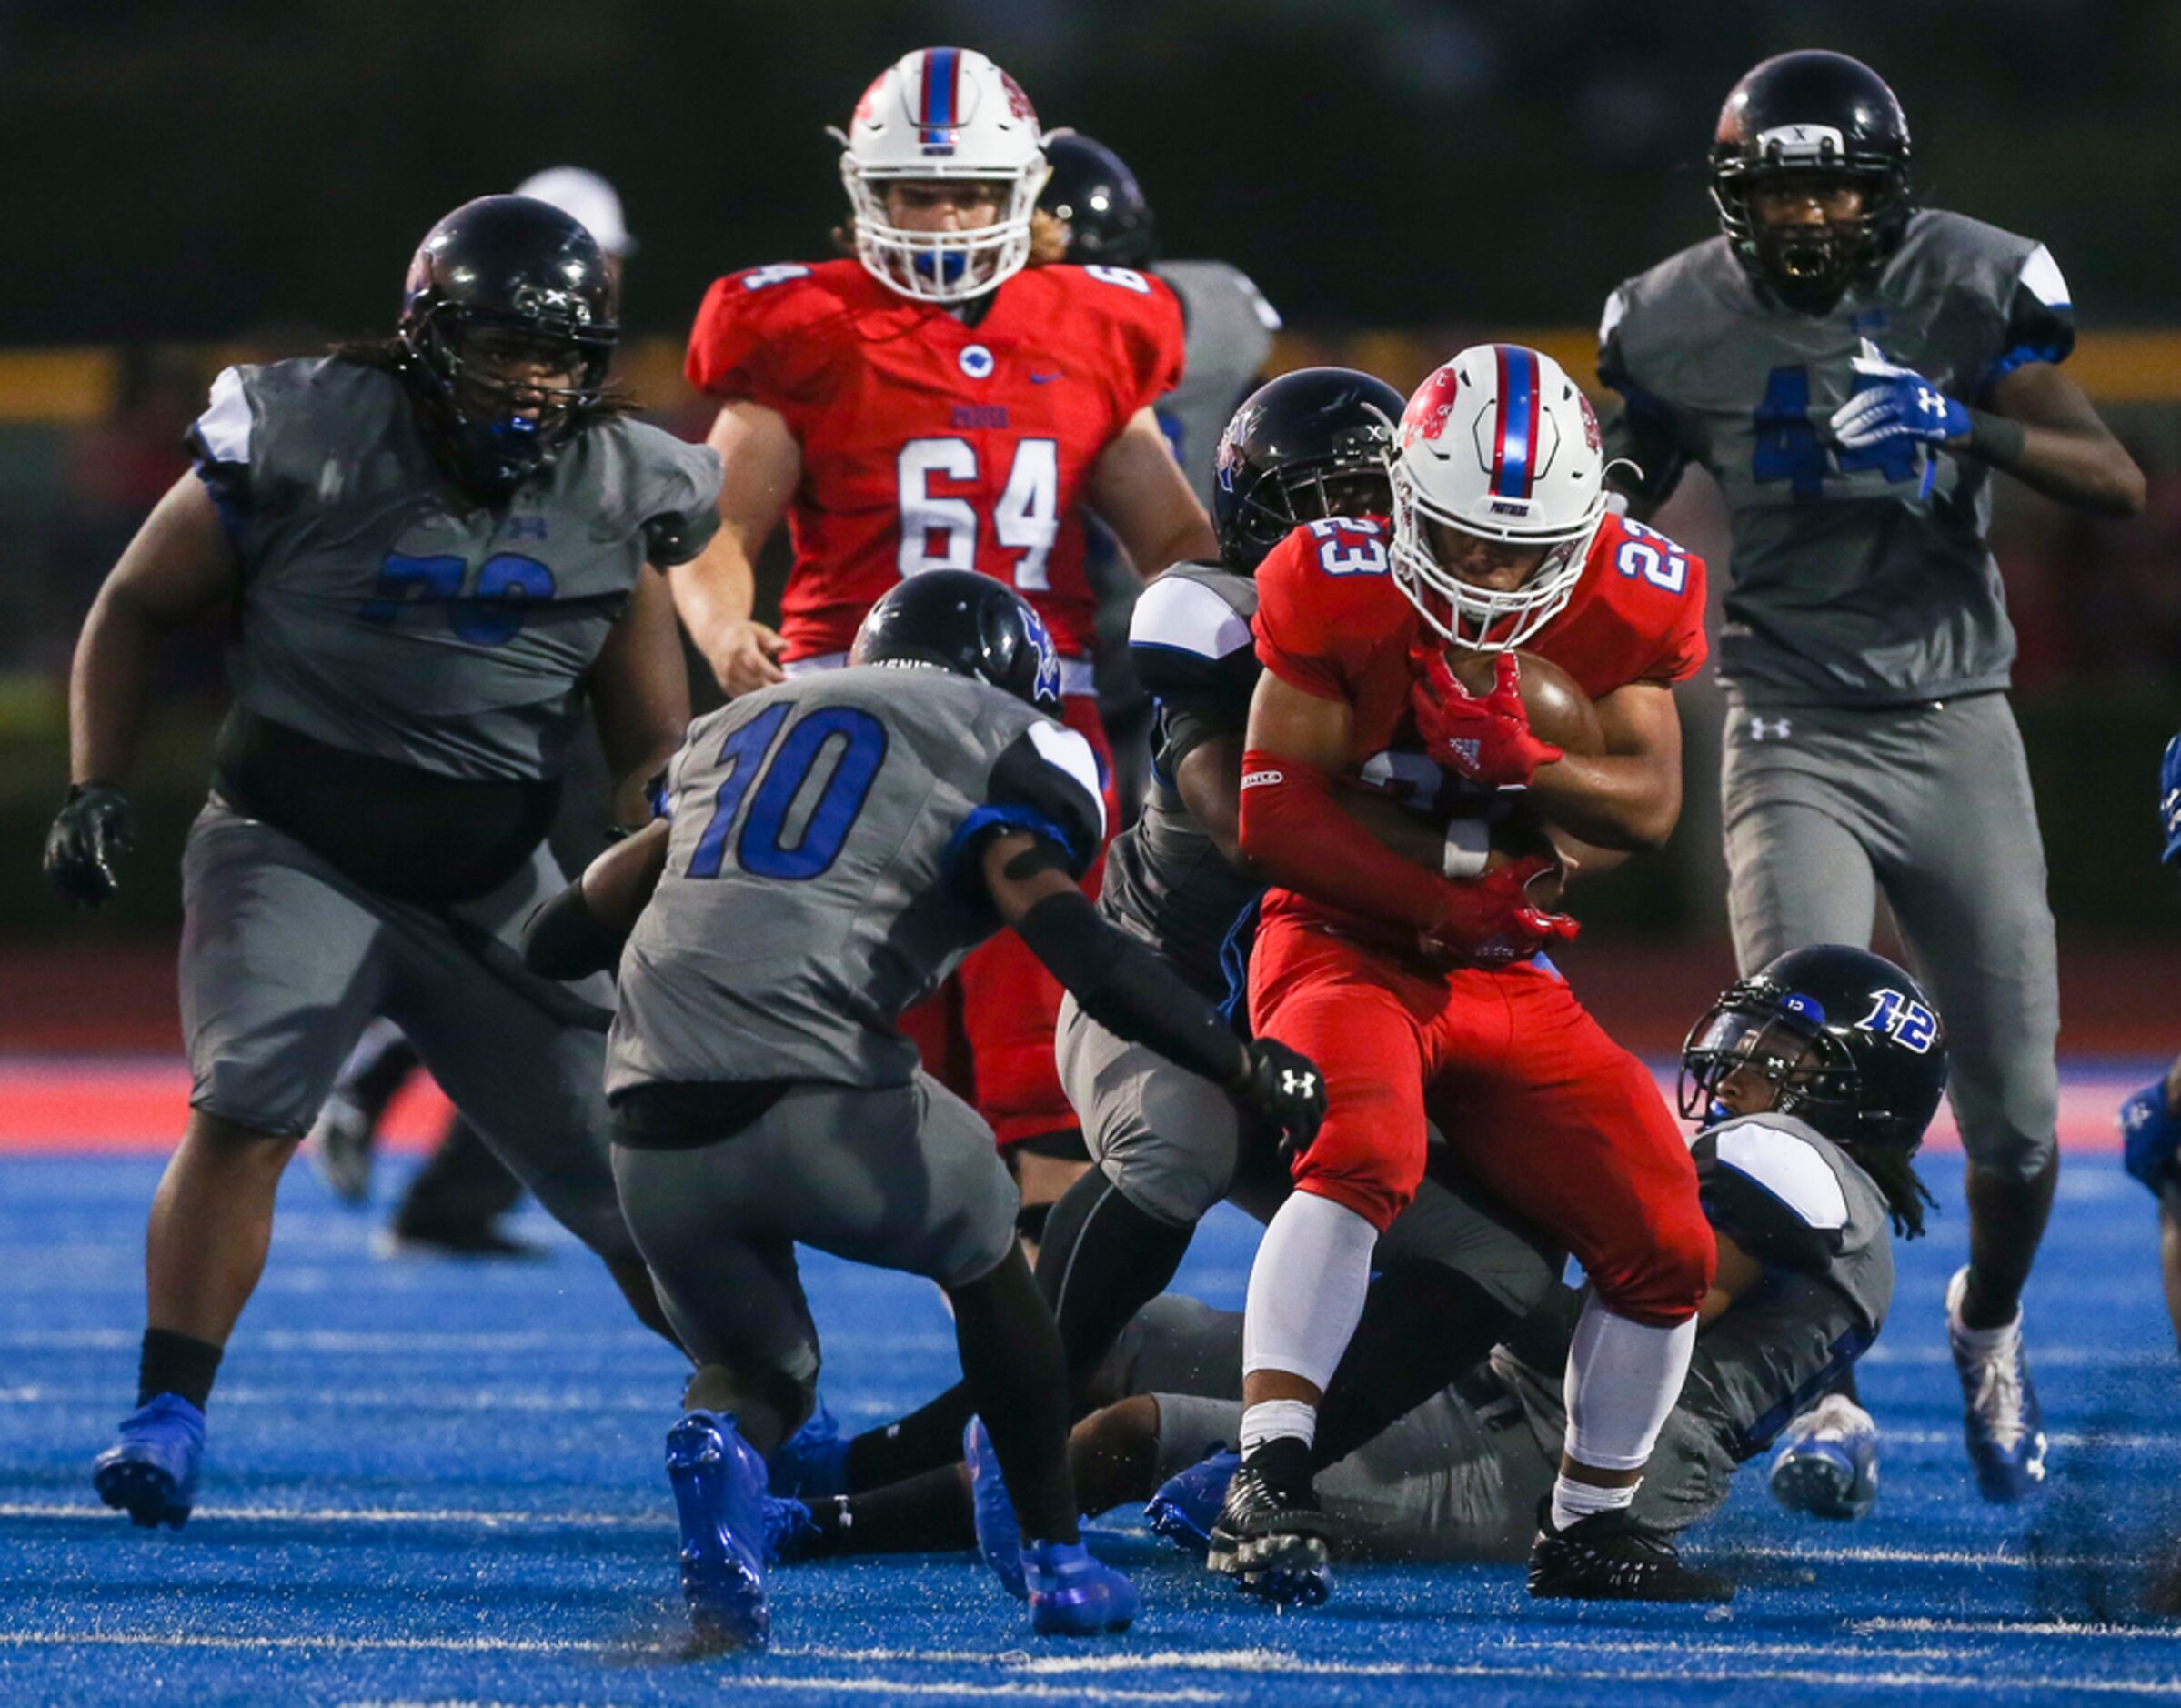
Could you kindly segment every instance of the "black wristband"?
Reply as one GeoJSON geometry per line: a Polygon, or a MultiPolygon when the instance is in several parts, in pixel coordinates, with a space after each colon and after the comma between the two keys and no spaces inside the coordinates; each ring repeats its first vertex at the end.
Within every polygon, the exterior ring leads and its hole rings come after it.
{"type": "Polygon", "coordinates": [[[1211,1005],[1143,945],[1101,918],[1086,897],[1072,891],[1050,896],[1037,903],[1015,928],[1026,945],[1072,994],[1085,1015],[1125,1040],[1145,1044],[1181,1066],[1224,1088],[1238,1085],[1249,1065],[1241,1044],[1211,1005]]]}
{"type": "Polygon", "coordinates": [[[2020,458],[2025,441],[2025,428],[2019,424],[2007,417],[1972,407],[1968,412],[1970,418],[1969,449],[1982,460],[2002,468],[2011,467],[2020,458]]]}
{"type": "Polygon", "coordinates": [[[525,966],[542,977],[568,983],[616,967],[625,942],[624,936],[599,920],[588,909],[579,879],[535,909],[522,928],[522,954],[525,966]]]}

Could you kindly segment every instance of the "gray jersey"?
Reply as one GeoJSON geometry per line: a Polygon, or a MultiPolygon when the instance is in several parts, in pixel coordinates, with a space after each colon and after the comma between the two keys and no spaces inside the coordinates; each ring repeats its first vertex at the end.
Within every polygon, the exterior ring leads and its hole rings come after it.
{"type": "Polygon", "coordinates": [[[470,500],[443,475],[417,428],[403,383],[386,372],[328,357],[223,370],[191,437],[200,468],[243,562],[240,619],[229,660],[235,696],[243,708],[326,744],[459,779],[532,779],[558,775],[584,705],[583,683],[647,560],[661,567],[694,557],[717,527],[719,456],[639,423],[613,418],[584,428],[502,508],[470,500]]]}
{"type": "Polygon", "coordinates": [[[1701,463],[1721,485],[1731,516],[1732,552],[1717,656],[1720,674],[1748,704],[1896,704],[2005,688],[2015,646],[1986,538],[1990,466],[1902,439],[1856,453],[1833,444],[1827,422],[1855,384],[1851,364],[1864,337],[1960,400],[1977,404],[1995,380],[2024,363],[2063,361],[2075,337],[2067,286],[2044,246],[1955,214],[1928,210],[1911,216],[1902,242],[1875,279],[1850,290],[1829,314],[1810,316],[1774,306],[1760,295],[1722,236],[1682,252],[1613,292],[1601,326],[1600,378],[1624,396],[1626,408],[1609,434],[1608,452],[1642,467],[1638,488],[1654,498],[1670,492],[1686,461],[1701,463]]]}
{"type": "Polygon", "coordinates": [[[1242,732],[1259,670],[1251,627],[1258,593],[1251,579],[1212,565],[1176,566],[1150,585],[1137,602],[1129,630],[1130,657],[1138,678],[1159,699],[1151,777],[1140,819],[1110,849],[1100,904],[1108,918],[1161,952],[1197,990],[1217,1000],[1229,989],[1221,957],[1227,939],[1259,892],[1259,886],[1230,865],[1185,807],[1175,780],[1181,760],[1206,739],[1242,732]]]}
{"type": "MultiPolygon", "coordinates": [[[[1663,1432],[1638,1502],[1647,1519],[1677,1531],[1723,1501],[1734,1467],[1760,1452],[1874,1341],[1890,1306],[1895,1281],[1889,1212],[1876,1184],[1839,1147],[1792,1116],[1766,1113],[1734,1119],[1706,1130],[1693,1148],[1705,1211],[1713,1224],[1765,1268],[1765,1281],[1699,1333],[1682,1396],[1663,1432]]],[[[1565,1298],[1558,1312],[1550,1305],[1492,1356],[1492,1369],[1520,1399],[1540,1444],[1557,1455],[1565,1428],[1562,1381],[1576,1311],[1565,1298]]]]}
{"type": "Polygon", "coordinates": [[[1154,271],[1180,298],[1185,324],[1185,367],[1181,383],[1155,407],[1199,502],[1209,502],[1215,449],[1236,407],[1259,382],[1281,318],[1246,275],[1222,261],[1161,262],[1154,271]]]}
{"type": "Polygon", "coordinates": [[[1105,829],[1096,762],[1087,741],[997,688],[936,670],[877,666],[812,674],[742,698],[695,723],[668,777],[673,829],[664,874],[625,951],[607,1077],[609,1096],[649,1081],[709,1083],[789,1080],[880,1088],[910,1083],[919,1055],[895,1024],[901,1011],[927,996],[998,923],[974,865],[982,833],[996,825],[1030,828],[1063,848],[1080,875],[1096,859],[1105,829]]]}

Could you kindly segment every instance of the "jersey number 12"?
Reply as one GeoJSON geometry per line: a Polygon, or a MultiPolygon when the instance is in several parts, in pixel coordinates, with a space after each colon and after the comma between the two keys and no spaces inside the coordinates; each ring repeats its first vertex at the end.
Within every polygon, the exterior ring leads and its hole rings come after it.
{"type": "MultiPolygon", "coordinates": [[[[959,437],[908,440],[897,457],[900,537],[896,564],[903,578],[932,570],[976,568],[980,517],[971,498],[934,490],[934,482],[973,483],[980,478],[977,448],[959,437]]],[[[1050,590],[1048,558],[1059,534],[1059,466],[1057,439],[1026,438],[1017,442],[1006,486],[992,513],[993,534],[1000,548],[1021,552],[1014,569],[1014,586],[1028,591],[1050,590]]]]}

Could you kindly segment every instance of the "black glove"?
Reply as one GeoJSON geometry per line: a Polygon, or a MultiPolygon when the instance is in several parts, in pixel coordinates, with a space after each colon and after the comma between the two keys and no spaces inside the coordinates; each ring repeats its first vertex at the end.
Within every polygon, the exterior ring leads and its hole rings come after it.
{"type": "Polygon", "coordinates": [[[1274,1038],[1258,1038],[1244,1045],[1245,1070],[1232,1090],[1235,1096],[1281,1128],[1280,1154],[1290,1167],[1312,1144],[1324,1114],[1326,1103],[1324,1080],[1313,1060],[1274,1038]]]}
{"type": "Polygon", "coordinates": [[[74,906],[97,908],[111,899],[118,886],[112,860],[134,846],[133,813],[124,791],[113,785],[95,781],[73,785],[46,839],[43,863],[46,876],[74,906]]]}

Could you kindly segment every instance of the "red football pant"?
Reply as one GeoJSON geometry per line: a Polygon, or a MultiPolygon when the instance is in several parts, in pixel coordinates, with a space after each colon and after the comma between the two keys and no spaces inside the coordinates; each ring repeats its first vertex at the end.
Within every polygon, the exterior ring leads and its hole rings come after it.
{"type": "MultiPolygon", "coordinates": [[[[973,1105],[993,1130],[1001,1149],[1050,1132],[1079,1130],[1080,1123],[1060,1084],[1053,1051],[1061,987],[1011,930],[1002,930],[974,950],[933,997],[903,1015],[900,1028],[919,1048],[926,1070],[973,1105]]],[[[1110,831],[1119,812],[1110,749],[1093,697],[1071,695],[1062,699],[1062,720],[1088,738],[1098,759],[1110,831]]],[[[1086,892],[1095,898],[1102,873],[1102,852],[1083,882],[1086,892]]]]}
{"type": "Polygon", "coordinates": [[[1534,965],[1422,973],[1283,914],[1262,922],[1251,958],[1252,1027],[1312,1056],[1325,1075],[1329,1108],[1322,1129],[1293,1170],[1298,1189],[1338,1201],[1384,1231],[1412,1197],[1425,1167],[1427,1107],[1467,1177],[1575,1254],[1606,1308],[1636,1322],[1670,1328],[1693,1313],[1713,1280],[1716,1253],[1688,1150],[1642,1062],[1610,1040],[1556,974],[1534,965]]]}

